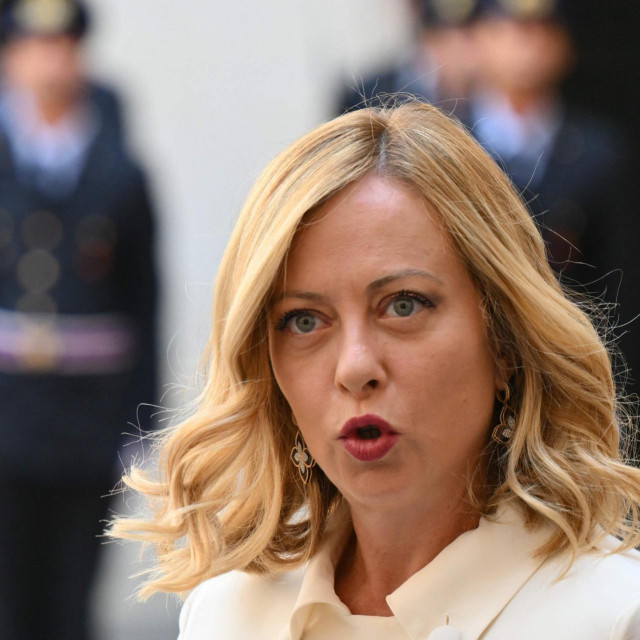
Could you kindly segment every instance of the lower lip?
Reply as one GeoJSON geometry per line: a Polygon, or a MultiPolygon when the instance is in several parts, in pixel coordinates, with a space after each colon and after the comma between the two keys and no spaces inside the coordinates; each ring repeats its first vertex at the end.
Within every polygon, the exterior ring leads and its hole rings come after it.
{"type": "Polygon", "coordinates": [[[398,438],[398,434],[386,433],[374,439],[362,439],[355,437],[351,437],[341,438],[341,442],[348,453],[357,460],[364,462],[376,461],[382,459],[394,446],[398,438]]]}

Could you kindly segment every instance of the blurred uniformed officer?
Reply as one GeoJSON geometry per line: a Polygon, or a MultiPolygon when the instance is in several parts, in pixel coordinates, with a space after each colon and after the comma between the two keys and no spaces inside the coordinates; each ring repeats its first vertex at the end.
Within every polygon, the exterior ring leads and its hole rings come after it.
{"type": "Polygon", "coordinates": [[[0,404],[0,636],[14,640],[55,639],[73,640],[86,638],[86,603],[99,545],[100,520],[107,505],[102,497],[112,486],[120,434],[136,419],[136,406],[154,399],[154,312],[156,288],[152,252],[153,218],[144,176],[124,148],[117,101],[114,94],[86,80],[81,47],[88,25],[87,9],[78,0],[13,0],[4,4],[0,17],[1,50],[0,127],[0,404]]]}
{"type": "MultiPolygon", "coordinates": [[[[569,27],[571,4],[565,0],[481,0],[478,18],[474,25],[474,37],[478,60],[478,88],[471,102],[471,129],[481,143],[494,155],[524,195],[535,218],[540,224],[552,264],[565,284],[619,303],[618,315],[624,323],[639,313],[637,285],[638,264],[637,201],[631,195],[629,153],[622,136],[610,123],[564,102],[559,88],[574,64],[574,52],[569,27]]],[[[626,328],[622,346],[635,378],[640,375],[640,343],[635,335],[640,332],[633,324],[626,328]]]]}
{"type": "Polygon", "coordinates": [[[396,65],[380,70],[364,80],[359,86],[347,88],[340,99],[338,113],[378,103],[378,98],[393,93],[408,93],[421,98],[464,120],[466,115],[466,97],[475,74],[475,57],[469,28],[475,16],[477,0],[416,0],[413,4],[417,24],[416,41],[409,58],[396,65]]]}

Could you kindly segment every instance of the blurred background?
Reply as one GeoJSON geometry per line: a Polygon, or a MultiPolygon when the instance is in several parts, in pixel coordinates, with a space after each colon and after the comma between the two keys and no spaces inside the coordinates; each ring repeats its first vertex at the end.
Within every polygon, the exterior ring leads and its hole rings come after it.
{"type": "MultiPolygon", "coordinates": [[[[525,196],[545,235],[553,266],[568,285],[620,304],[614,317],[625,323],[639,313],[637,299],[639,207],[634,189],[637,176],[634,154],[640,143],[640,51],[635,45],[640,19],[628,2],[529,0],[278,0],[225,3],[155,0],[86,0],[89,29],[81,28],[60,8],[72,0],[16,0],[5,4],[4,64],[0,112],[8,162],[0,165],[0,309],[0,389],[32,404],[48,392],[77,416],[83,412],[78,399],[59,395],[71,377],[98,379],[134,375],[139,395],[123,408],[114,432],[132,435],[103,442],[82,441],[81,456],[90,468],[97,448],[114,463],[92,486],[112,487],[124,463],[142,452],[136,434],[159,423],[150,408],[134,409],[139,402],[179,409],[193,396],[194,371],[208,332],[213,279],[236,216],[251,185],[267,162],[298,136],[331,117],[389,92],[409,92],[435,103],[462,120],[495,157],[525,196]],[[135,348],[116,372],[89,350],[92,369],[65,371],[63,358],[46,346],[14,354],[2,341],[13,344],[25,322],[37,327],[40,343],[79,333],[63,322],[66,315],[126,317],[135,348]],[[53,50],[23,58],[18,45],[35,35],[50,43],[61,34],[78,44],[79,67],[74,90],[46,104],[69,104],[69,117],[49,113],[47,126],[34,126],[36,108],[25,97],[37,60],[51,60],[53,50]],[[85,230],[84,214],[91,218],[90,249],[128,256],[113,270],[130,291],[126,300],[94,292],[110,281],[93,251],[86,272],[77,269],[65,280],[65,240],[52,241],[70,215],[85,230]],[[95,202],[88,196],[79,204],[43,185],[64,165],[67,196],[83,183],[83,168],[101,139],[111,168],[93,174],[95,202]],[[105,203],[130,192],[130,212],[115,235],[105,203]],[[49,204],[21,204],[25,191],[49,204]],[[18,288],[11,284],[17,264],[23,264],[18,288]],[[13,227],[23,230],[11,255],[13,227]],[[24,231],[34,227],[43,230],[44,239],[24,231]],[[18,193],[3,203],[3,190],[18,193]],[[42,131],[29,141],[24,131],[42,131]],[[36,388],[45,377],[52,388],[36,388]],[[127,238],[124,250],[113,238],[127,238]]],[[[148,565],[137,545],[110,543],[87,553],[86,567],[97,563],[97,575],[85,574],[91,637],[98,640],[163,640],[177,637],[177,602],[161,595],[142,605],[131,598],[139,581],[128,577],[148,565]]],[[[0,463],[7,465],[0,501],[15,502],[16,486],[38,487],[35,503],[49,500],[43,488],[59,482],[59,497],[87,471],[63,481],[46,460],[30,476],[19,463],[21,441],[10,450],[0,449],[0,463]]],[[[620,344],[633,371],[640,352],[633,323],[620,344]]],[[[141,508],[133,497],[119,497],[100,503],[112,512],[125,513],[141,508]]],[[[0,415],[3,438],[24,412],[0,415]]],[[[39,409],[33,421],[52,430],[46,407],[39,409]]],[[[0,554],[10,556],[11,532],[0,536],[0,554]]],[[[51,549],[53,564],[70,564],[67,555],[51,549]]],[[[87,430],[96,410],[94,403],[80,421],[87,430]]],[[[25,534],[31,546],[46,544],[36,541],[32,524],[25,534]]],[[[105,396],[110,404],[119,392],[115,386],[105,396]]],[[[103,339],[108,329],[91,326],[103,339]]]]}

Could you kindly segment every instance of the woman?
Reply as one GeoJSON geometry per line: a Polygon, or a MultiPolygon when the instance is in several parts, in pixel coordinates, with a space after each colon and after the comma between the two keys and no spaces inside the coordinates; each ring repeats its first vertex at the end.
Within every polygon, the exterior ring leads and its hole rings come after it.
{"type": "Polygon", "coordinates": [[[390,109],[370,109],[345,115],[309,133],[274,160],[255,185],[238,222],[218,274],[204,390],[194,416],[164,435],[160,445],[160,480],[151,481],[135,470],[126,481],[152,499],[154,521],[118,521],[112,535],[147,540],[157,545],[159,566],[142,595],[156,591],[191,592],[181,615],[181,640],[226,638],[544,639],[640,638],[640,555],[631,549],[640,542],[640,472],[619,460],[621,407],[616,403],[608,353],[586,315],[564,295],[546,262],[543,243],[525,207],[499,169],[463,130],[429,105],[413,103],[390,109]]]}

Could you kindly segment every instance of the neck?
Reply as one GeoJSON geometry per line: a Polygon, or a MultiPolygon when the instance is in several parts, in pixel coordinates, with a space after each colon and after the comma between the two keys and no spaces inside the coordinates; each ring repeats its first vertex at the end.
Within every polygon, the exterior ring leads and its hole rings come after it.
{"type": "Polygon", "coordinates": [[[428,564],[447,546],[461,534],[477,527],[480,516],[463,500],[447,500],[438,505],[432,505],[422,510],[411,509],[398,513],[377,513],[365,508],[351,507],[354,530],[354,535],[347,546],[336,570],[335,587],[336,593],[353,614],[387,616],[393,615],[386,602],[386,596],[393,592],[410,577],[428,564]]]}
{"type": "Polygon", "coordinates": [[[66,97],[63,99],[49,99],[38,96],[36,96],[35,104],[37,113],[40,120],[49,125],[54,125],[58,123],[74,111],[76,107],[76,100],[70,97],[66,97]]]}
{"type": "Polygon", "coordinates": [[[545,109],[554,102],[554,96],[552,92],[544,91],[538,91],[514,90],[506,93],[505,96],[512,109],[519,114],[525,114],[532,111],[536,111],[540,109],[545,109]]]}

